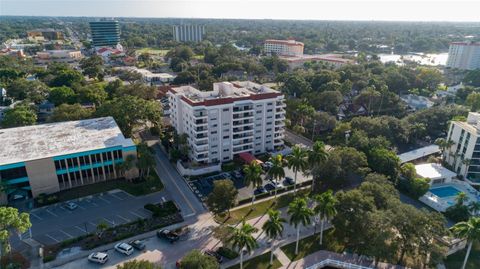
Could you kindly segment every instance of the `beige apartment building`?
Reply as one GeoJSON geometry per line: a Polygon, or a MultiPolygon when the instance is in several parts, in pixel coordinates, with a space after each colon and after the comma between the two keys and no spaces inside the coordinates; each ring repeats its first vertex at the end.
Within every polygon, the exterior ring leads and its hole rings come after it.
{"type": "Polygon", "coordinates": [[[186,86],[171,88],[167,94],[170,105],[170,115],[171,123],[179,134],[187,134],[190,151],[190,157],[193,161],[203,164],[223,162],[231,160],[240,153],[247,152],[254,155],[276,150],[283,147],[283,140],[285,128],[285,111],[284,94],[262,85],[247,81],[225,82],[214,83],[212,91],[200,91],[190,86],[186,86]]]}

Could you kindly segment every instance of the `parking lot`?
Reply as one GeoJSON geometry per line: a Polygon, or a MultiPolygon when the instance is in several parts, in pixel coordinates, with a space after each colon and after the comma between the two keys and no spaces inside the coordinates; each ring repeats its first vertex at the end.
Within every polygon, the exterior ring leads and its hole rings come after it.
{"type": "MultiPolygon", "coordinates": [[[[190,181],[189,184],[193,191],[196,195],[201,201],[205,201],[207,197],[213,189],[214,183],[217,180],[228,179],[232,180],[234,185],[239,192],[238,196],[238,200],[242,200],[251,197],[254,189],[250,186],[245,186],[243,178],[237,178],[233,177],[231,173],[227,172],[222,172],[222,173],[190,181]]],[[[302,173],[298,173],[297,179],[297,183],[301,183],[310,179],[311,179],[311,176],[303,175],[302,173]]],[[[294,172],[286,167],[285,172],[286,177],[294,178],[294,172]]],[[[265,174],[262,174],[263,181],[262,186],[264,186],[271,181],[265,179],[265,174]]]]}
{"type": "Polygon", "coordinates": [[[47,245],[56,243],[95,231],[98,224],[103,222],[110,226],[114,226],[133,221],[139,218],[145,218],[150,217],[151,213],[143,208],[144,204],[151,202],[158,202],[164,195],[157,194],[141,197],[135,197],[123,191],[114,191],[110,192],[72,200],[79,206],[73,210],[66,209],[65,203],[60,203],[36,209],[30,212],[30,219],[32,223],[32,238],[41,243],[47,245]]]}

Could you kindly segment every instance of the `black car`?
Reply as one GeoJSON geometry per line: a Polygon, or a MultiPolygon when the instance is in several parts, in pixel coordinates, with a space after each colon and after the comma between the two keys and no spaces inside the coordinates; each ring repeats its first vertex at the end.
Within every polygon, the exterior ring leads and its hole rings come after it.
{"type": "Polygon", "coordinates": [[[143,241],[139,240],[132,240],[134,241],[129,241],[131,242],[127,243],[133,247],[138,250],[142,250],[146,247],[143,241]]]}
{"type": "Polygon", "coordinates": [[[203,252],[205,253],[204,254],[215,258],[216,259],[218,263],[222,263],[223,261],[223,257],[216,252],[212,250],[207,250],[203,252]]]}
{"type": "Polygon", "coordinates": [[[258,195],[264,193],[268,192],[267,191],[265,188],[260,186],[259,188],[258,186],[258,188],[254,190],[254,195],[258,195]]]}
{"type": "Polygon", "coordinates": [[[271,183],[268,183],[264,186],[265,190],[270,191],[271,191],[275,190],[275,186],[271,183]]]}
{"type": "Polygon", "coordinates": [[[242,173],[240,171],[236,170],[236,171],[231,172],[232,177],[235,179],[242,179],[243,177],[242,173]]]}
{"type": "Polygon", "coordinates": [[[283,180],[284,185],[293,185],[295,183],[294,179],[293,179],[289,177],[285,177],[284,182],[283,180]]]}
{"type": "Polygon", "coordinates": [[[179,240],[179,235],[176,233],[172,231],[168,230],[161,230],[157,231],[157,237],[164,239],[170,242],[171,243],[173,243],[179,240]]]}

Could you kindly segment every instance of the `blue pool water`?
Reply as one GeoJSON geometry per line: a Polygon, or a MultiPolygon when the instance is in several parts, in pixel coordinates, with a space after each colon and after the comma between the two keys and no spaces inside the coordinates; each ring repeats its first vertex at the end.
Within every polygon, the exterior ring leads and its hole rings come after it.
{"type": "Polygon", "coordinates": [[[456,195],[461,192],[457,189],[451,186],[443,186],[445,187],[434,188],[436,189],[431,189],[428,191],[432,193],[435,195],[441,198],[448,197],[456,196],[456,195]]]}

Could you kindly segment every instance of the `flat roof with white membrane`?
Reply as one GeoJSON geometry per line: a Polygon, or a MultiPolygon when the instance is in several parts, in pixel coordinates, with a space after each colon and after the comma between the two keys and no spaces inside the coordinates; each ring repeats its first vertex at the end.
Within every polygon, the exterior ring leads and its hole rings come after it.
{"type": "Polygon", "coordinates": [[[427,163],[425,164],[415,165],[416,172],[420,177],[424,178],[428,178],[433,180],[435,179],[439,179],[444,178],[450,180],[455,177],[456,177],[456,173],[455,173],[451,171],[439,164],[435,163],[427,163]]]}
{"type": "Polygon", "coordinates": [[[118,146],[126,147],[135,145],[132,140],[124,137],[121,131],[112,117],[99,118],[75,121],[52,123],[14,128],[0,129],[0,165],[3,165],[45,158],[111,147],[118,146]]]}
{"type": "Polygon", "coordinates": [[[400,159],[402,164],[403,163],[413,161],[433,154],[440,153],[440,149],[438,145],[430,145],[428,146],[427,146],[410,151],[397,155],[400,159]]]}

